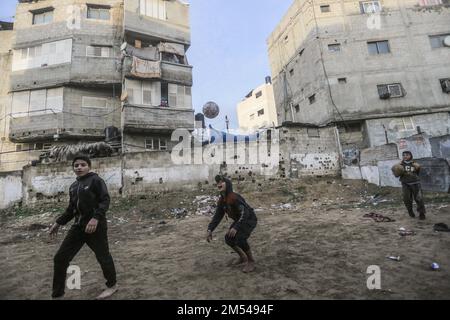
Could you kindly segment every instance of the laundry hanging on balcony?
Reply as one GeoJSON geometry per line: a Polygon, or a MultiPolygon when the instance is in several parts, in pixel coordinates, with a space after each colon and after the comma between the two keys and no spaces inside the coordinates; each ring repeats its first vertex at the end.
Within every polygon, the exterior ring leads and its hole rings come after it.
{"type": "Polygon", "coordinates": [[[181,56],[185,56],[185,52],[184,45],[180,44],[172,43],[162,42],[158,44],[158,47],[159,51],[164,52],[176,54],[181,56]]]}
{"type": "Polygon", "coordinates": [[[144,78],[161,78],[161,62],[159,61],[155,61],[143,60],[136,57],[133,57],[133,61],[131,70],[131,74],[137,77],[144,78]]]}

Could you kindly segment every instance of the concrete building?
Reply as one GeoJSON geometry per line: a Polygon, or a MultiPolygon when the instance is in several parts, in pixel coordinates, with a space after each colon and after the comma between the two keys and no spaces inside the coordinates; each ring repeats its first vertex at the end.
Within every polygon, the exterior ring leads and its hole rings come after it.
{"type": "Polygon", "coordinates": [[[251,91],[237,106],[237,114],[240,130],[245,132],[250,130],[274,127],[278,126],[277,116],[271,78],[267,76],[266,83],[251,91]]]}
{"type": "MultiPolygon", "coordinates": [[[[189,5],[177,0],[41,0],[35,1],[19,0],[13,31],[11,73],[8,81],[10,106],[11,110],[5,137],[15,144],[16,152],[26,150],[29,156],[26,162],[36,159],[42,151],[54,145],[101,141],[106,138],[119,141],[123,152],[170,149],[170,132],[179,127],[192,128],[194,121],[191,97],[192,67],[188,65],[185,53],[190,44],[189,5]]],[[[24,161],[17,164],[15,169],[22,169],[24,161]]]]}
{"type": "Polygon", "coordinates": [[[295,0],[282,20],[267,40],[279,124],[287,123],[316,128],[319,136],[321,127],[334,126],[338,129],[337,144],[341,145],[344,158],[364,148],[380,146],[423,132],[432,137],[450,134],[450,6],[448,0],[357,1],[343,0],[295,0]]]}

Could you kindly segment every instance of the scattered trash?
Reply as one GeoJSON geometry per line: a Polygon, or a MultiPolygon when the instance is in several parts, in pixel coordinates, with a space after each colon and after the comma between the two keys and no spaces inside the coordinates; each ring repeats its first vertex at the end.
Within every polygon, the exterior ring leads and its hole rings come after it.
{"type": "Polygon", "coordinates": [[[172,208],[174,209],[170,209],[170,213],[178,219],[179,218],[185,217],[188,213],[188,211],[184,208],[172,208]]]}
{"type": "Polygon", "coordinates": [[[400,261],[400,256],[387,256],[388,259],[395,261],[400,261]]]}
{"type": "Polygon", "coordinates": [[[202,196],[198,196],[194,199],[193,204],[196,204],[197,208],[195,214],[198,215],[205,215],[209,216],[214,214],[215,212],[218,199],[218,197],[214,196],[204,195],[202,196]]]}
{"type": "Polygon", "coordinates": [[[414,235],[415,235],[415,232],[411,230],[407,230],[406,228],[402,227],[398,229],[399,233],[399,235],[403,236],[414,235]]]}
{"type": "Polygon", "coordinates": [[[391,218],[384,216],[380,214],[378,214],[371,212],[373,213],[366,214],[365,213],[363,217],[368,218],[372,218],[374,221],[379,222],[395,222],[395,220],[391,218]]]}
{"type": "Polygon", "coordinates": [[[400,230],[399,235],[404,236],[415,235],[415,232],[413,231],[401,231],[400,230]]]}
{"type": "Polygon", "coordinates": [[[450,228],[444,223],[438,223],[433,226],[433,230],[437,232],[450,232],[450,228]]]}
{"type": "Polygon", "coordinates": [[[440,266],[435,262],[434,261],[431,265],[431,269],[435,271],[439,270],[440,268],[440,266]]]}

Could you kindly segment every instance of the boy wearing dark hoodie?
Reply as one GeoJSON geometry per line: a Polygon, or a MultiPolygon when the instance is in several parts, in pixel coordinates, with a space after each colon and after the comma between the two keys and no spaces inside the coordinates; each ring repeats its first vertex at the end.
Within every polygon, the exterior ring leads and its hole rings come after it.
{"type": "Polygon", "coordinates": [[[251,249],[247,241],[257,224],[257,218],[253,209],[249,206],[241,195],[233,192],[232,184],[230,180],[223,177],[218,174],[215,178],[220,195],[215,214],[211,222],[208,226],[207,237],[209,243],[212,239],[212,234],[223,218],[226,213],[233,221],[225,237],[225,241],[239,256],[239,260],[234,263],[229,263],[235,265],[244,265],[242,271],[246,273],[254,271],[255,267],[255,263],[251,249]]]}
{"type": "Polygon", "coordinates": [[[105,182],[96,173],[90,172],[91,162],[88,157],[81,155],[75,157],[72,163],[72,167],[77,177],[75,182],[71,186],[69,190],[70,199],[69,204],[64,214],[59,217],[49,231],[51,238],[55,238],[61,225],[65,225],[75,217],[75,221],[54,257],[54,273],[52,298],[63,298],[65,289],[66,273],[70,262],[86,242],[89,247],[94,252],[103,272],[106,282],[107,289],[100,294],[96,299],[103,299],[108,297],[117,291],[116,282],[116,272],[113,260],[109,250],[107,234],[107,221],[105,215],[109,207],[110,201],[110,197],[105,182]]]}
{"type": "Polygon", "coordinates": [[[403,200],[406,207],[410,216],[414,218],[415,216],[413,209],[413,198],[417,204],[417,210],[419,213],[419,220],[425,220],[425,213],[426,213],[420,181],[419,175],[421,167],[417,162],[413,161],[413,156],[410,151],[406,151],[402,153],[403,159],[400,164],[403,168],[402,172],[400,175],[400,181],[402,185],[403,200]]]}

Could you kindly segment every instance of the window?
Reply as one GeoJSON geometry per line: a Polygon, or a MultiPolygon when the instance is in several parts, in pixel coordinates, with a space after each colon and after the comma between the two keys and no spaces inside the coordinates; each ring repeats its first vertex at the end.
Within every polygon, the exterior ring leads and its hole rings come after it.
{"type": "Polygon", "coordinates": [[[341,50],[341,46],[338,42],[337,44],[329,44],[328,47],[329,51],[332,52],[340,52],[341,50]]]}
{"type": "Polygon", "coordinates": [[[145,142],[145,149],[147,150],[158,151],[163,151],[167,150],[167,140],[165,139],[156,138],[152,138],[150,139],[146,139],[145,142]]]}
{"type": "Polygon", "coordinates": [[[450,78],[445,78],[447,79],[440,79],[440,82],[442,90],[445,93],[450,93],[450,78]]]}
{"type": "Polygon", "coordinates": [[[377,85],[379,95],[381,99],[385,99],[402,97],[406,95],[400,83],[395,83],[397,84],[377,85]]]}
{"type": "Polygon", "coordinates": [[[300,106],[298,104],[294,106],[294,108],[297,114],[300,110],[300,106]]]}
{"type": "Polygon", "coordinates": [[[415,128],[413,121],[411,117],[406,117],[404,118],[398,118],[394,120],[394,124],[395,128],[399,131],[407,131],[414,130],[415,128]]]}
{"type": "Polygon", "coordinates": [[[440,48],[445,46],[444,41],[444,40],[446,37],[450,37],[450,34],[444,34],[440,35],[437,35],[429,36],[431,46],[433,49],[440,48]]]}
{"type": "Polygon", "coordinates": [[[191,88],[180,85],[173,84],[169,83],[161,83],[161,106],[167,106],[179,108],[192,108],[191,88]]]}
{"type": "Polygon", "coordinates": [[[262,96],[262,91],[258,91],[255,95],[255,98],[258,98],[262,96]]]}
{"type": "Polygon", "coordinates": [[[381,5],[379,1],[363,1],[365,2],[360,2],[360,7],[361,13],[376,13],[381,11],[381,5]]]}
{"type": "Polygon", "coordinates": [[[261,110],[258,110],[257,115],[258,113],[258,117],[264,115],[264,109],[259,109],[261,110]]]}
{"type": "Polygon", "coordinates": [[[308,99],[309,99],[309,103],[312,104],[316,101],[315,94],[311,95],[308,99]]]}
{"type": "Polygon", "coordinates": [[[33,20],[32,24],[35,25],[39,25],[48,24],[52,22],[53,20],[53,8],[45,8],[47,9],[42,9],[38,11],[34,11],[33,14],[33,20]]]}
{"type": "Polygon", "coordinates": [[[45,43],[36,46],[14,50],[12,67],[12,71],[18,71],[35,68],[39,68],[52,65],[67,63],[71,62],[72,54],[72,39],[62,40],[53,42],[45,43]]]}
{"type": "Polygon", "coordinates": [[[294,69],[291,69],[289,72],[291,77],[292,76],[294,75],[294,69]]]}
{"type": "Polygon", "coordinates": [[[159,151],[160,149],[162,151],[167,150],[167,140],[163,139],[159,139],[159,151]]]}
{"type": "Polygon", "coordinates": [[[369,54],[373,55],[390,53],[390,49],[388,41],[386,40],[387,41],[382,41],[368,42],[368,48],[369,54]]]}
{"type": "Polygon", "coordinates": [[[94,5],[88,5],[87,10],[87,17],[88,19],[105,20],[110,20],[110,7],[106,6],[94,5]]]}
{"type": "Polygon", "coordinates": [[[43,150],[50,150],[52,148],[52,144],[50,143],[44,143],[43,146],[43,150]]]}
{"type": "Polygon", "coordinates": [[[88,97],[84,96],[83,98],[82,96],[82,107],[87,108],[98,108],[103,109],[107,108],[108,99],[106,98],[92,97],[88,97]]]}
{"type": "Polygon", "coordinates": [[[443,3],[443,1],[441,0],[419,0],[419,5],[422,6],[428,6],[439,5],[443,3]]]}
{"type": "Polygon", "coordinates": [[[22,145],[21,144],[17,144],[16,147],[16,152],[18,152],[22,151],[22,145]]]}
{"type": "Polygon", "coordinates": [[[347,79],[345,78],[338,78],[338,83],[341,84],[346,84],[347,83],[347,79]]]}
{"type": "Polygon", "coordinates": [[[63,108],[63,87],[60,88],[15,92],[12,99],[12,111],[13,117],[19,117],[32,116],[49,113],[55,113],[62,112],[63,108]]]}
{"type": "Polygon", "coordinates": [[[166,1],[164,0],[140,0],[140,14],[143,15],[157,19],[164,20],[166,20],[166,1]]]}
{"type": "Polygon", "coordinates": [[[322,13],[330,12],[330,5],[321,5],[320,8],[322,13]]]}
{"type": "Polygon", "coordinates": [[[154,148],[153,139],[146,139],[145,142],[145,149],[148,150],[154,150],[154,148]]]}
{"type": "Polygon", "coordinates": [[[320,137],[320,133],[318,128],[308,128],[307,131],[308,137],[320,137]]]}
{"type": "Polygon", "coordinates": [[[162,61],[164,61],[172,63],[185,65],[185,57],[180,55],[174,54],[175,53],[162,52],[162,61]]]}
{"type": "Polygon", "coordinates": [[[95,57],[111,57],[111,52],[112,48],[111,47],[101,46],[87,46],[86,49],[86,56],[95,57]]]}

